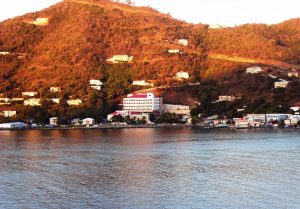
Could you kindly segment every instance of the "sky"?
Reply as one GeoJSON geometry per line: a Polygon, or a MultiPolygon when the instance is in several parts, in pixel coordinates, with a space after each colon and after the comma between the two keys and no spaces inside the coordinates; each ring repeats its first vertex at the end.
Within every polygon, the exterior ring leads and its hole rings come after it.
{"type": "MultiPolygon", "coordinates": [[[[133,0],[137,6],[142,6],[140,5],[150,6],[164,13],[170,13],[175,18],[189,22],[196,23],[215,24],[219,24],[227,26],[238,25],[248,23],[258,23],[275,24],[291,18],[300,17],[300,0],[133,0]]],[[[0,21],[30,12],[40,10],[60,1],[61,0],[1,0],[0,7],[0,21]]]]}

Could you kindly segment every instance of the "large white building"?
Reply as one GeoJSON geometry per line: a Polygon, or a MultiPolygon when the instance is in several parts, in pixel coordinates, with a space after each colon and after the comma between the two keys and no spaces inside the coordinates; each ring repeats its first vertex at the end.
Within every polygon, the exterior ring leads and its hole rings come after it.
{"type": "Polygon", "coordinates": [[[287,114],[275,113],[273,114],[248,114],[244,117],[247,121],[251,122],[256,121],[260,121],[265,123],[266,122],[277,121],[286,120],[286,119],[291,117],[291,114],[287,114]]]}
{"type": "Polygon", "coordinates": [[[127,95],[127,97],[123,99],[123,110],[132,111],[149,113],[154,112],[161,112],[162,110],[162,98],[160,97],[154,97],[156,96],[152,93],[144,93],[140,94],[131,94],[127,95]]]}

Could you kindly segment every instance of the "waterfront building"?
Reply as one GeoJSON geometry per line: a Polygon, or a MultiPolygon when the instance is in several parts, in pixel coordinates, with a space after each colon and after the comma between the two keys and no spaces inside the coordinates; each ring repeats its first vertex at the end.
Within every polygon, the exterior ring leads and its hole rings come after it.
{"type": "Polygon", "coordinates": [[[276,121],[281,121],[286,119],[292,116],[290,115],[292,114],[284,114],[278,113],[280,114],[273,113],[275,114],[248,114],[244,116],[244,120],[245,119],[250,122],[255,122],[253,121],[267,123],[269,122],[276,121]]]}
{"type": "Polygon", "coordinates": [[[235,123],[235,127],[238,128],[249,128],[249,123],[246,119],[242,118],[236,118],[234,119],[235,123]]]}
{"type": "Polygon", "coordinates": [[[58,124],[58,118],[57,117],[53,117],[49,119],[49,124],[53,126],[57,126],[58,124]]]}
{"type": "Polygon", "coordinates": [[[0,129],[21,129],[26,127],[27,125],[25,123],[21,122],[14,122],[12,123],[4,123],[0,124],[0,129]]]}
{"type": "Polygon", "coordinates": [[[161,112],[162,110],[162,99],[161,97],[157,97],[152,93],[143,93],[139,94],[128,94],[126,98],[123,99],[123,110],[138,112],[150,113],[155,112],[161,112]]]}
{"type": "Polygon", "coordinates": [[[95,120],[92,118],[86,118],[82,120],[82,125],[88,126],[93,125],[95,124],[95,120]]]}
{"type": "Polygon", "coordinates": [[[141,120],[145,120],[147,123],[151,123],[150,119],[150,115],[149,113],[145,113],[130,111],[122,110],[120,111],[116,111],[108,115],[107,119],[109,120],[107,121],[112,121],[112,118],[117,115],[120,115],[125,118],[125,117],[129,117],[131,119],[141,120]]]}

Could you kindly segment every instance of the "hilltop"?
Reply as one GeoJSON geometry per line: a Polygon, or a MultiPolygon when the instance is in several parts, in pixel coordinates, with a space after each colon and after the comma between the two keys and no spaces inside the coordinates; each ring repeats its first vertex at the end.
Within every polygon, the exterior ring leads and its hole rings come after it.
{"type": "MultiPolygon", "coordinates": [[[[66,0],[41,11],[32,13],[4,21],[0,23],[0,51],[11,53],[0,57],[0,92],[8,96],[18,96],[23,91],[37,91],[42,95],[46,95],[51,86],[59,86],[63,91],[61,97],[85,98],[93,93],[88,84],[90,79],[98,79],[105,82],[105,88],[100,97],[108,103],[109,109],[113,109],[124,95],[137,89],[131,85],[132,81],[137,79],[154,80],[155,86],[169,86],[178,85],[178,81],[174,81],[174,75],[181,70],[190,73],[190,83],[201,82],[214,83],[214,88],[219,91],[210,95],[214,98],[219,94],[232,94],[243,96],[246,102],[252,101],[253,92],[245,87],[244,81],[240,80],[240,74],[247,67],[258,64],[275,73],[281,68],[287,70],[292,67],[298,70],[300,63],[300,19],[293,19],[276,25],[248,24],[233,28],[209,29],[208,25],[202,24],[195,25],[175,19],[148,7],[136,7],[107,0],[66,0]],[[133,58],[129,63],[114,64],[106,61],[115,55],[127,55],[133,58]],[[47,22],[40,24],[35,24],[36,18],[47,18],[47,22]],[[179,38],[188,40],[187,46],[178,43],[179,38]],[[177,50],[181,53],[168,53],[168,50],[177,50]]],[[[253,79],[253,85],[260,87],[260,95],[272,103],[272,80],[266,79],[253,79]]],[[[180,102],[195,105],[192,101],[200,101],[203,92],[195,87],[183,88],[182,93],[190,99],[180,102]]],[[[291,100],[287,95],[283,102],[287,105],[300,101],[300,94],[295,94],[291,100]]],[[[167,91],[174,96],[166,96],[167,100],[175,103],[181,95],[167,91]]]]}

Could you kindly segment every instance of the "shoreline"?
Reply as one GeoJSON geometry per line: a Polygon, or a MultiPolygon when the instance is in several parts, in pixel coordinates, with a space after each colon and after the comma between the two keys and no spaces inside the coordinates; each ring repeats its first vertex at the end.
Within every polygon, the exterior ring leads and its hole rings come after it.
{"type": "Polygon", "coordinates": [[[252,130],[265,129],[269,130],[272,129],[293,130],[300,130],[300,127],[287,127],[283,128],[273,127],[255,127],[243,128],[229,127],[231,126],[225,127],[210,127],[199,125],[173,125],[169,124],[171,125],[111,125],[91,126],[92,127],[84,126],[68,126],[46,127],[36,127],[14,128],[0,128],[0,132],[3,131],[14,131],[41,130],[99,130],[120,129],[133,129],[150,128],[154,129],[165,128],[197,128],[205,130],[216,130],[220,129],[227,130],[252,130]]]}

